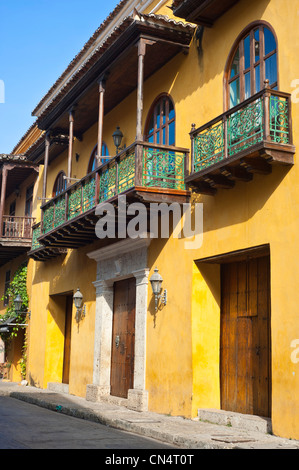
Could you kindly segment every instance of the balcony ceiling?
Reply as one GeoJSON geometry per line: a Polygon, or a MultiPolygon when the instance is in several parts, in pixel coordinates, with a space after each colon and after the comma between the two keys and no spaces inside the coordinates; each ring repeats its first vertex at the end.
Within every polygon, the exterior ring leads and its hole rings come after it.
{"type": "Polygon", "coordinates": [[[154,41],[154,45],[148,45],[146,49],[144,76],[145,80],[157,71],[179,53],[188,51],[189,46],[195,29],[193,25],[177,22],[164,16],[137,14],[133,17],[126,18],[120,26],[116,28],[104,43],[94,51],[92,55],[84,65],[80,67],[74,77],[63,87],[59,91],[39,117],[37,122],[40,129],[46,130],[59,128],[63,133],[69,133],[68,112],[71,106],[76,105],[74,132],[81,135],[93,124],[98,120],[98,79],[103,74],[107,74],[105,100],[105,113],[107,113],[137,88],[138,64],[137,43],[139,39],[143,38],[154,41]]]}
{"type": "Polygon", "coordinates": [[[34,164],[28,162],[24,156],[17,156],[9,155],[5,156],[1,155],[0,158],[0,188],[2,185],[2,173],[4,165],[8,165],[9,170],[8,172],[6,190],[6,199],[30,176],[34,173],[38,171],[38,167],[34,164]]]}
{"type": "Polygon", "coordinates": [[[215,21],[221,16],[229,9],[240,0],[174,0],[172,7],[175,16],[186,19],[186,20],[199,25],[204,26],[212,27],[215,21]]]}
{"type": "Polygon", "coordinates": [[[19,256],[29,251],[31,247],[31,241],[10,241],[0,238],[0,267],[4,266],[5,264],[19,256]]]}

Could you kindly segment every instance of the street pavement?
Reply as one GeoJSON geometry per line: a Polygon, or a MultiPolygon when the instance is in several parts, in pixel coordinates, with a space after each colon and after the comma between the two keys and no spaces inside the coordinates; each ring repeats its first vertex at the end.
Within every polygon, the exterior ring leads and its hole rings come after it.
{"type": "MultiPolygon", "coordinates": [[[[62,414],[100,424],[147,438],[157,440],[174,449],[265,449],[269,450],[276,449],[299,449],[299,441],[281,438],[268,433],[257,430],[253,426],[247,429],[244,425],[235,426],[219,424],[215,424],[197,419],[188,419],[149,412],[138,412],[130,410],[124,407],[104,402],[95,403],[87,401],[83,398],[70,395],[9,382],[0,379],[0,395],[23,401],[62,414]]],[[[1,430],[1,415],[0,417],[0,432],[1,430]]]]}
{"type": "Polygon", "coordinates": [[[105,425],[54,412],[47,409],[5,396],[0,396],[0,450],[87,450],[102,450],[109,451],[113,449],[119,452],[126,450],[130,451],[135,450],[166,450],[172,448],[167,444],[135,434],[105,426],[105,425]]]}

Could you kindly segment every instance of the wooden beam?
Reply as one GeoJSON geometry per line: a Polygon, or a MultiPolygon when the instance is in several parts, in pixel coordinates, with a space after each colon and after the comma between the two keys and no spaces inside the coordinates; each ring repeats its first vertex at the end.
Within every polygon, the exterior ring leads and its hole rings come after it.
{"type": "Polygon", "coordinates": [[[0,234],[2,237],[3,227],[3,221],[5,202],[6,193],[7,179],[8,173],[8,169],[6,165],[4,165],[2,171],[2,179],[1,190],[0,209],[0,234]]]}
{"type": "Polygon", "coordinates": [[[70,179],[72,175],[72,161],[73,149],[74,129],[74,118],[75,106],[73,106],[69,111],[69,140],[68,161],[68,169],[67,178],[69,178],[67,182],[67,186],[69,186],[72,184],[70,180],[70,179]]]}
{"type": "Polygon", "coordinates": [[[152,45],[156,42],[143,38],[141,38],[138,43],[138,67],[137,90],[137,111],[136,134],[136,141],[143,141],[143,134],[142,130],[143,128],[142,124],[143,112],[143,98],[144,76],[144,63],[146,51],[146,45],[152,45]]]}
{"type": "Polygon", "coordinates": [[[209,174],[203,178],[203,180],[215,188],[230,189],[234,187],[235,186],[235,182],[225,176],[220,174],[212,175],[209,174]]]}
{"type": "Polygon", "coordinates": [[[261,174],[269,174],[273,171],[271,166],[265,159],[261,158],[255,158],[245,157],[240,160],[240,165],[246,169],[246,171],[261,174]]]}
{"type": "Polygon", "coordinates": [[[202,194],[205,195],[213,196],[217,193],[217,189],[216,188],[211,186],[210,184],[206,182],[201,180],[202,181],[195,181],[191,183],[188,183],[188,186],[196,193],[202,194]]]}
{"type": "Polygon", "coordinates": [[[98,163],[101,164],[102,162],[102,158],[101,160],[102,154],[103,134],[103,130],[104,108],[104,97],[106,86],[106,77],[105,75],[100,78],[98,82],[99,88],[99,106],[98,127],[98,132],[97,151],[97,155],[98,163]]]}
{"type": "Polygon", "coordinates": [[[225,167],[220,169],[220,173],[225,176],[232,179],[241,181],[245,182],[249,182],[253,179],[253,175],[247,171],[245,167],[237,166],[233,166],[235,167],[225,167]]]}
{"type": "Polygon", "coordinates": [[[49,159],[50,139],[50,135],[51,134],[47,133],[45,139],[45,150],[44,165],[43,184],[42,201],[42,203],[43,205],[46,201],[47,192],[47,178],[49,159]]]}

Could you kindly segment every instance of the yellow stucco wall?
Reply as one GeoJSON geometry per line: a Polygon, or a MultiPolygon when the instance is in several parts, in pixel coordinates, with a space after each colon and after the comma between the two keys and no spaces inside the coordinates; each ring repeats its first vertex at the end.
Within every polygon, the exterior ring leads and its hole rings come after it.
{"type": "MultiPolygon", "coordinates": [[[[220,407],[219,373],[220,293],[220,272],[209,272],[212,268],[192,264],[194,260],[269,243],[271,252],[271,284],[272,378],[272,420],[274,433],[288,437],[298,438],[299,430],[296,418],[299,406],[296,394],[298,387],[298,366],[291,361],[291,341],[298,337],[298,322],[296,312],[297,297],[295,293],[298,280],[297,269],[298,250],[297,245],[298,220],[295,214],[298,203],[297,179],[298,169],[295,164],[294,168],[274,167],[270,176],[256,175],[251,183],[238,183],[232,191],[221,190],[215,197],[198,197],[198,201],[204,203],[204,238],[202,248],[195,252],[183,250],[182,243],[170,239],[163,247],[163,256],[156,257],[167,281],[168,295],[175,307],[171,312],[170,325],[182,324],[187,329],[192,322],[192,341],[185,341],[183,351],[192,350],[192,364],[189,371],[189,380],[193,373],[192,398],[192,415],[195,416],[198,407],[220,407]],[[189,293],[193,268],[192,301],[184,305],[182,298],[189,293]],[[178,275],[182,281],[181,289],[171,288],[176,284],[178,275]],[[181,319],[187,318],[186,326],[181,319]]],[[[281,21],[281,2],[264,0],[250,2],[242,1],[219,20],[212,29],[205,29],[203,41],[203,56],[198,59],[195,47],[191,48],[189,56],[183,59],[176,57],[167,68],[166,85],[172,75],[170,71],[175,62],[177,74],[170,90],[176,104],[177,120],[177,145],[188,146],[188,132],[193,121],[200,126],[223,112],[223,74],[227,58],[235,39],[248,24],[259,19],[269,22],[276,32],[278,40],[280,83],[279,87],[281,91],[293,93],[291,82],[299,75],[298,64],[295,58],[298,44],[296,25],[298,2],[287,2],[284,7],[284,17],[287,21],[281,21]]],[[[148,382],[156,391],[156,400],[150,395],[152,408],[169,408],[169,412],[176,408],[176,399],[171,400],[171,394],[160,395],[156,390],[162,389],[166,374],[170,381],[175,361],[170,360],[176,357],[176,338],[168,324],[165,329],[168,333],[159,346],[159,357],[169,357],[168,365],[163,364],[164,373],[158,379],[149,359],[147,368],[148,382]]],[[[294,142],[298,147],[298,104],[293,104],[293,120],[294,142]]],[[[180,377],[176,376],[172,384],[175,397],[180,389],[180,377]]],[[[156,82],[157,74],[147,82],[156,82]]],[[[148,344],[153,345],[150,330],[148,344]]],[[[165,317],[170,308],[169,304],[165,309],[165,317]]],[[[184,369],[185,376],[188,365],[187,360],[184,369]]],[[[186,390],[191,383],[187,379],[186,390]]]]}
{"type": "Polygon", "coordinates": [[[91,249],[92,245],[87,248],[73,251],[45,263],[35,262],[30,259],[29,265],[32,271],[31,309],[33,314],[30,331],[29,377],[30,383],[43,388],[47,387],[48,382],[62,382],[62,374],[64,338],[65,294],[74,294],[78,287],[84,294],[84,304],[86,308],[86,316],[78,325],[75,319],[75,307],[73,307],[71,355],[70,393],[81,396],[85,396],[87,383],[92,383],[95,305],[95,289],[92,282],[96,280],[96,263],[87,258],[86,253],[91,249]]]}
{"type": "MultiPolygon", "coordinates": [[[[272,378],[273,433],[286,437],[299,438],[297,389],[299,385],[299,366],[292,363],[290,345],[292,340],[299,336],[297,314],[297,300],[298,221],[295,215],[299,197],[297,188],[298,166],[292,168],[274,167],[271,176],[256,175],[251,183],[237,183],[233,191],[220,190],[215,197],[196,197],[194,201],[204,203],[204,235],[202,248],[186,251],[183,239],[154,240],[149,247],[148,266],[152,272],[157,265],[164,279],[164,286],[168,291],[168,304],[155,317],[150,286],[147,326],[146,386],[149,393],[149,410],[194,417],[200,407],[220,408],[219,364],[220,310],[220,277],[219,266],[204,266],[193,261],[206,257],[270,243],[271,259],[271,284],[272,378]]],[[[298,1],[286,2],[284,6],[285,21],[281,21],[281,0],[242,0],[210,28],[205,30],[203,38],[203,54],[199,56],[194,42],[187,57],[181,53],[146,81],[144,88],[144,122],[154,98],[162,92],[170,93],[176,106],[176,145],[190,148],[189,133],[193,122],[199,127],[223,112],[223,74],[227,58],[237,36],[250,22],[261,19],[270,22],[278,37],[280,81],[279,90],[292,93],[291,81],[299,76],[297,56],[297,19],[298,1]]],[[[30,262],[32,277],[31,308],[34,316],[30,330],[30,349],[29,362],[30,380],[38,386],[46,387],[48,382],[61,381],[63,340],[61,311],[55,303],[55,295],[80,289],[86,298],[87,314],[79,328],[73,319],[71,361],[70,392],[85,397],[87,383],[92,383],[95,295],[92,283],[96,277],[96,265],[85,254],[93,248],[89,246],[45,263],[30,262]]],[[[122,128],[127,146],[134,142],[136,131],[136,93],[132,93],[104,118],[104,139],[112,155],[114,150],[111,136],[117,124],[122,128]]],[[[74,158],[72,176],[78,178],[85,176],[90,155],[97,139],[97,124],[84,134],[84,142],[74,142],[74,153],[80,153],[78,164],[74,158]]],[[[55,179],[60,169],[66,172],[67,156],[66,151],[50,165],[47,192],[50,198],[55,179]]],[[[298,105],[293,105],[294,143],[298,145],[298,105]]],[[[166,13],[165,4],[161,12],[166,13]]]]}

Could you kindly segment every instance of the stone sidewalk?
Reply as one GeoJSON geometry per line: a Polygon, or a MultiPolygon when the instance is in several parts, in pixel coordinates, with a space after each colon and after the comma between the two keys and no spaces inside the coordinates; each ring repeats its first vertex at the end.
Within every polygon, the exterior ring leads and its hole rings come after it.
{"type": "MultiPolygon", "coordinates": [[[[0,396],[7,396],[17,399],[61,413],[78,418],[100,423],[121,430],[130,432],[150,438],[156,439],[171,445],[175,449],[299,449],[299,441],[280,438],[261,430],[259,425],[259,421],[249,417],[249,426],[242,419],[242,415],[220,412],[221,424],[213,424],[209,422],[197,419],[191,420],[179,417],[173,417],[150,412],[136,412],[123,407],[104,402],[96,403],[89,402],[82,398],[71,395],[36,388],[0,380],[0,396]]],[[[210,415],[203,415],[206,419],[210,415]]]]}

